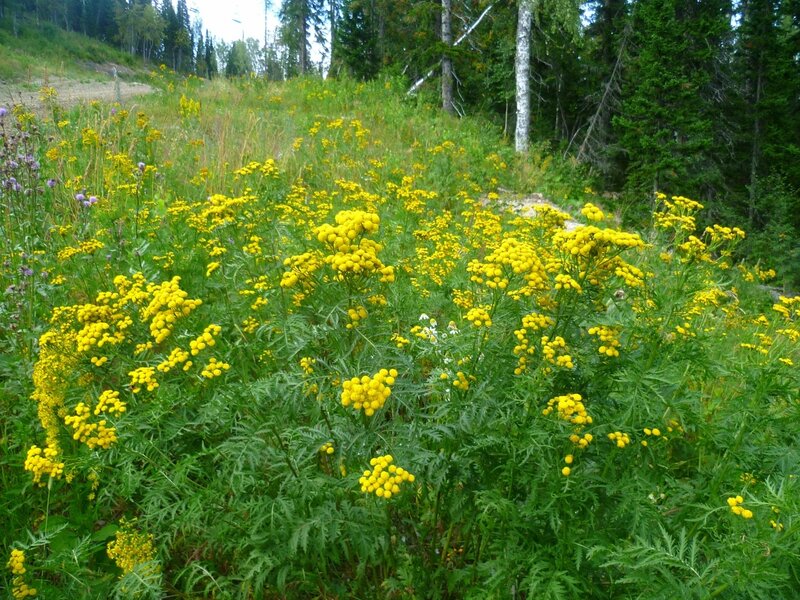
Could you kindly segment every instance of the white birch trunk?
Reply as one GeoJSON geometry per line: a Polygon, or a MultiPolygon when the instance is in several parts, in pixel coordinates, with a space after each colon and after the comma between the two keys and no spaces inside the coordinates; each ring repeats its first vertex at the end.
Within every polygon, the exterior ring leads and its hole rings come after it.
{"type": "MultiPolygon", "coordinates": [[[[442,75],[441,79],[442,91],[442,102],[443,110],[451,114],[455,112],[453,100],[453,89],[454,81],[452,60],[446,53],[442,59],[442,75]]],[[[452,12],[452,0],[442,0],[442,9],[441,38],[443,45],[449,48],[452,43],[451,18],[452,12]]]]}
{"type": "Polygon", "coordinates": [[[530,52],[532,17],[532,0],[519,0],[516,45],[515,65],[516,87],[516,113],[515,146],[516,152],[521,153],[527,152],[529,144],[530,118],[530,52]]]}

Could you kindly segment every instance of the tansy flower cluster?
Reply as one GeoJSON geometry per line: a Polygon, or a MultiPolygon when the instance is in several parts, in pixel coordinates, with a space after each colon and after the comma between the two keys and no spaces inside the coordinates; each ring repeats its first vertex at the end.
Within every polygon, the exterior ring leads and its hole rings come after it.
{"type": "Polygon", "coordinates": [[[305,375],[310,375],[314,373],[314,365],[316,364],[316,360],[311,357],[302,357],[299,362],[300,366],[303,371],[305,375]]]}
{"type": "Polygon", "coordinates": [[[482,261],[475,259],[468,263],[467,272],[471,274],[471,281],[492,289],[506,290],[512,280],[516,275],[525,282],[521,287],[510,291],[515,296],[530,296],[534,291],[543,289],[547,278],[546,273],[535,246],[529,243],[521,241],[514,237],[504,237],[499,246],[494,250],[482,261]]]}
{"type": "Polygon", "coordinates": [[[165,340],[170,334],[179,318],[187,316],[202,303],[202,299],[188,299],[188,293],[180,289],[180,276],[175,276],[170,281],[159,284],[148,284],[148,291],[152,299],[142,313],[142,320],[152,319],[149,326],[152,339],[158,344],[165,340]]]}
{"type": "Polygon", "coordinates": [[[613,229],[601,229],[592,225],[578,227],[571,231],[560,231],[554,237],[554,242],[565,254],[582,259],[603,257],[610,254],[615,254],[624,249],[633,248],[644,248],[645,244],[638,235],[613,229]]]}
{"type": "Polygon", "coordinates": [[[336,225],[324,224],[318,227],[314,232],[318,240],[331,248],[333,253],[325,256],[324,261],[335,269],[340,279],[347,274],[368,274],[375,272],[380,273],[382,282],[394,282],[394,269],[383,265],[376,255],[383,247],[375,241],[360,236],[377,232],[380,221],[378,214],[357,210],[345,210],[336,214],[335,219],[336,225]]]}
{"type": "Polygon", "coordinates": [[[405,209],[408,212],[419,214],[423,213],[426,206],[429,201],[434,200],[438,197],[438,193],[433,191],[428,191],[414,188],[414,178],[411,176],[404,176],[400,185],[390,182],[386,184],[387,192],[397,200],[402,202],[405,209]]]}
{"type": "Polygon", "coordinates": [[[552,206],[546,204],[542,204],[535,207],[536,215],[532,225],[537,229],[545,233],[546,237],[551,237],[557,232],[561,230],[564,226],[566,221],[572,217],[568,214],[552,206]]]}
{"type": "Polygon", "coordinates": [[[786,320],[792,321],[795,319],[800,319],[800,295],[792,297],[779,296],[779,302],[772,305],[773,310],[784,316],[786,320]]]}
{"type": "Polygon", "coordinates": [[[458,371],[455,376],[453,383],[453,387],[462,391],[468,391],[470,387],[470,380],[474,381],[474,376],[469,375],[469,379],[462,371],[458,371]]]}
{"type": "MultiPolygon", "coordinates": [[[[115,534],[115,539],[107,544],[107,554],[123,572],[123,575],[132,571],[138,566],[155,560],[156,552],[154,541],[154,535],[143,533],[135,529],[134,524],[123,519],[120,523],[120,527],[115,534]]],[[[152,565],[152,572],[158,572],[158,565],[152,565]]]]}
{"type": "Polygon", "coordinates": [[[104,356],[100,357],[96,356],[92,356],[90,360],[91,364],[96,365],[94,366],[100,367],[107,363],[108,361],[108,357],[104,356]]]}
{"type": "Polygon", "coordinates": [[[353,244],[349,251],[338,251],[324,257],[324,261],[336,271],[338,280],[342,280],[347,275],[370,274],[374,272],[379,273],[381,282],[393,282],[395,278],[393,267],[384,265],[376,254],[383,248],[380,244],[368,239],[361,239],[358,245],[353,244]]]}
{"type": "Polygon", "coordinates": [[[313,252],[306,252],[301,254],[292,256],[285,259],[283,264],[287,269],[283,274],[280,283],[281,288],[292,288],[301,281],[307,285],[311,283],[310,278],[323,264],[319,255],[313,252]]]}
{"type": "Polygon", "coordinates": [[[476,328],[485,327],[491,327],[492,321],[489,312],[491,307],[487,305],[481,306],[469,309],[466,315],[466,319],[476,328]]]}
{"type": "Polygon", "coordinates": [[[551,340],[549,336],[542,336],[541,341],[542,353],[545,359],[552,364],[563,368],[574,369],[574,364],[570,355],[566,354],[567,348],[565,340],[561,336],[557,336],[551,340]]]}
{"type": "Polygon", "coordinates": [[[554,289],[559,290],[574,290],[578,292],[582,292],[582,288],[578,281],[577,281],[568,274],[562,273],[555,276],[554,289]]]}
{"type": "Polygon", "coordinates": [[[400,486],[405,482],[413,483],[415,480],[415,476],[404,469],[393,464],[393,457],[389,454],[371,459],[370,464],[373,468],[372,470],[365,470],[359,481],[363,493],[373,493],[380,498],[389,499],[400,492],[400,486]]]}
{"type": "Polygon", "coordinates": [[[618,349],[621,345],[618,336],[620,332],[615,328],[602,325],[600,326],[591,327],[588,331],[589,334],[597,337],[601,343],[598,349],[600,354],[610,357],[618,357],[619,353],[618,349]]]}
{"type": "Polygon", "coordinates": [[[519,343],[513,349],[514,354],[518,356],[518,365],[515,369],[514,373],[519,376],[526,370],[528,362],[528,356],[535,354],[536,347],[530,344],[527,334],[531,331],[537,331],[552,326],[555,322],[551,317],[538,313],[530,313],[522,317],[522,328],[513,332],[519,343]]]}
{"type": "Polygon", "coordinates": [[[575,393],[555,397],[549,400],[547,406],[543,411],[543,415],[547,416],[555,410],[560,418],[576,425],[582,426],[593,422],[592,417],[588,415],[585,406],[582,401],[582,395],[575,393]]]}
{"type": "Polygon", "coordinates": [[[96,239],[92,239],[83,242],[73,247],[69,246],[64,248],[58,252],[57,257],[58,260],[63,262],[79,254],[89,255],[105,247],[104,243],[96,239]]]}
{"type": "Polygon", "coordinates": [[[368,316],[368,312],[364,306],[359,306],[348,309],[348,316],[351,322],[346,324],[346,329],[353,329],[358,327],[360,321],[366,319],[368,316]]]}
{"type": "Polygon", "coordinates": [[[394,343],[397,348],[401,349],[410,343],[410,340],[402,336],[397,333],[393,333],[390,340],[394,343]]]}
{"type": "Polygon", "coordinates": [[[335,450],[334,446],[332,442],[327,442],[320,446],[319,451],[321,454],[330,455],[334,454],[335,450]]]}
{"type": "MultiPolygon", "coordinates": [[[[75,318],[78,323],[83,324],[83,328],[76,333],[76,347],[78,354],[87,351],[93,347],[101,348],[107,344],[116,345],[125,340],[126,331],[133,323],[131,318],[120,311],[118,307],[114,305],[101,304],[105,299],[102,293],[98,298],[98,304],[85,304],[75,308],[75,318]]],[[[98,358],[95,364],[105,362],[98,358]]]]}
{"type": "Polygon", "coordinates": [[[737,227],[730,227],[714,224],[714,225],[705,229],[704,232],[710,239],[712,244],[715,245],[721,242],[730,241],[735,241],[744,239],[746,235],[744,231],[737,227]]]}
{"type": "Polygon", "coordinates": [[[213,261],[209,263],[208,262],[206,269],[206,277],[210,277],[213,272],[217,270],[221,265],[221,263],[217,261],[213,261]]]}
{"type": "Polygon", "coordinates": [[[623,448],[630,443],[630,438],[628,434],[616,431],[608,434],[608,439],[615,443],[618,448],[623,448]]]}
{"type": "Polygon", "coordinates": [[[750,510],[743,507],[744,498],[740,495],[735,496],[727,498],[727,503],[731,510],[734,514],[740,516],[745,519],[751,519],[753,516],[753,512],[750,510]]]}
{"type": "Polygon", "coordinates": [[[645,273],[640,269],[623,261],[620,257],[616,257],[614,264],[614,274],[623,280],[625,284],[632,288],[640,288],[644,286],[645,273]]]}
{"type": "Polygon", "coordinates": [[[336,225],[324,224],[316,228],[315,235],[319,241],[328,245],[337,251],[345,251],[351,249],[354,240],[365,233],[369,234],[379,231],[380,217],[376,214],[358,210],[344,210],[336,214],[335,219],[336,225]]]}
{"type": "Polygon", "coordinates": [[[366,416],[371,416],[382,407],[391,393],[391,387],[394,383],[398,373],[395,369],[382,369],[371,377],[367,375],[353,378],[342,383],[341,404],[346,407],[352,405],[356,412],[363,409],[366,416]]]}
{"type": "Polygon", "coordinates": [[[430,292],[427,286],[420,284],[419,279],[423,276],[427,277],[434,285],[442,286],[446,278],[456,268],[459,258],[465,254],[466,250],[462,243],[461,237],[450,230],[454,220],[454,215],[449,211],[437,211],[435,218],[428,220],[422,220],[413,234],[418,242],[415,248],[416,260],[414,266],[415,277],[411,281],[412,285],[424,296],[430,292]]]}
{"type": "Polygon", "coordinates": [[[7,568],[11,571],[13,575],[22,575],[26,573],[26,570],[24,566],[25,558],[24,551],[17,549],[13,549],[11,552],[10,557],[7,563],[7,568]]]}
{"type": "Polygon", "coordinates": [[[711,262],[712,260],[711,256],[705,243],[694,235],[690,235],[685,242],[677,245],[677,250],[681,253],[683,262],[702,261],[711,262]]]}
{"type": "Polygon", "coordinates": [[[203,368],[201,372],[201,376],[208,379],[221,376],[224,371],[228,371],[231,367],[228,363],[217,360],[215,357],[211,357],[208,362],[203,368]]]}
{"type": "Polygon", "coordinates": [[[598,222],[605,220],[606,216],[600,208],[595,205],[591,203],[586,203],[581,210],[581,212],[588,220],[598,222]]]}
{"type": "MultiPolygon", "coordinates": [[[[661,436],[661,431],[657,428],[644,428],[643,431],[646,436],[659,437],[661,436]]],[[[641,443],[642,446],[647,447],[649,442],[646,440],[642,440],[641,443]]]]}
{"type": "Polygon", "coordinates": [[[665,210],[653,214],[655,227],[666,229],[672,229],[678,232],[694,232],[696,225],[694,214],[703,208],[703,205],[693,200],[680,196],[672,196],[669,201],[663,193],[659,193],[655,196],[664,206],[665,210]]]}
{"type": "Polygon", "coordinates": [[[17,549],[12,549],[10,557],[6,565],[13,575],[11,595],[16,600],[21,600],[28,597],[33,597],[37,595],[37,590],[29,586],[25,581],[24,575],[27,571],[24,565],[25,561],[25,556],[24,551],[17,549]]]}
{"type": "Polygon", "coordinates": [[[561,471],[562,475],[566,477],[571,474],[571,469],[570,465],[574,462],[574,458],[572,454],[569,454],[564,457],[564,461],[567,466],[564,466],[561,471]]]}
{"type": "MultiPolygon", "coordinates": [[[[193,364],[193,362],[189,360],[190,352],[183,350],[180,348],[174,348],[165,360],[160,363],[156,368],[160,372],[167,373],[176,367],[182,364],[182,368],[185,372],[189,370],[193,364]]],[[[196,344],[196,341],[191,342],[196,344]]]]}
{"type": "Polygon", "coordinates": [[[203,333],[189,343],[191,356],[196,356],[201,351],[208,347],[213,347],[216,343],[215,338],[221,333],[221,327],[215,324],[211,324],[204,329],[203,333]]]}
{"type": "Polygon", "coordinates": [[[159,385],[154,376],[155,372],[155,367],[140,367],[129,372],[131,391],[134,393],[139,393],[144,385],[148,391],[154,391],[159,385]]]}
{"type": "Polygon", "coordinates": [[[314,287],[310,276],[324,264],[328,264],[335,272],[335,279],[340,282],[347,276],[354,276],[378,274],[380,282],[393,282],[395,278],[394,267],[384,265],[377,256],[383,247],[375,241],[362,236],[377,232],[380,221],[378,214],[357,210],[344,210],[335,215],[336,226],[326,223],[314,229],[314,234],[318,241],[326,245],[330,251],[327,255],[317,251],[304,253],[289,257],[283,261],[286,269],[279,284],[285,288],[294,287],[298,282],[302,282],[308,287],[314,287]]]}
{"type": "Polygon", "coordinates": [[[84,402],[79,402],[74,410],[74,415],[68,415],[64,417],[65,424],[73,428],[73,439],[85,444],[91,449],[98,447],[108,449],[117,439],[115,427],[106,427],[107,420],[103,419],[95,423],[90,422],[91,414],[90,408],[84,402]]]}
{"type": "Polygon", "coordinates": [[[569,436],[570,441],[576,446],[584,450],[593,440],[593,434],[587,433],[581,436],[576,433],[574,433],[569,436]]]}
{"type": "Polygon", "coordinates": [[[59,454],[57,447],[49,444],[43,451],[38,445],[33,445],[28,451],[24,465],[24,469],[33,473],[33,483],[45,484],[40,480],[44,476],[49,476],[56,479],[60,478],[64,470],[64,463],[60,461],[56,460],[59,454]]]}

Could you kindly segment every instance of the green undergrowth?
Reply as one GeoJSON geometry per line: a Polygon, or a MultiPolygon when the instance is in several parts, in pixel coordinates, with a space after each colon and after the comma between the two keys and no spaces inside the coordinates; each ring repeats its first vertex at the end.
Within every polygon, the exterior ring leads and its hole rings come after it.
{"type": "Polygon", "coordinates": [[[153,76],[165,91],[124,106],[52,107],[53,118],[39,123],[22,109],[3,116],[3,197],[0,327],[0,492],[2,581],[17,597],[124,598],[793,598],[798,588],[798,385],[800,299],[764,292],[775,271],[734,258],[746,232],[723,224],[699,228],[703,207],[689,198],[657,196],[650,227],[626,232],[590,188],[542,147],[518,159],[497,130],[476,119],[455,120],[406,95],[403,83],[299,80],[277,85],[254,79],[204,82],[158,70],[153,76]],[[504,209],[503,200],[543,190],[565,210],[545,206],[525,217],[504,209]]]}
{"type": "MultiPolygon", "coordinates": [[[[16,26],[16,36],[10,17],[0,21],[0,82],[23,83],[50,77],[61,77],[80,80],[108,79],[107,75],[99,73],[94,68],[95,64],[113,63],[138,72],[140,78],[147,72],[140,60],[101,42],[76,33],[66,31],[49,23],[40,23],[37,27],[23,19],[16,26]]],[[[121,76],[128,79],[124,71],[121,76]]]]}

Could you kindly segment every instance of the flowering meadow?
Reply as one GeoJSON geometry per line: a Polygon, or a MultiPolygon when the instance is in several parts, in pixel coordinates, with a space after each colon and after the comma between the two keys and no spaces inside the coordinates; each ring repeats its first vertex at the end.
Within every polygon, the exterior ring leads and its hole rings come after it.
{"type": "Polygon", "coordinates": [[[707,224],[701,203],[678,195],[641,199],[653,207],[652,223],[638,232],[623,230],[608,203],[581,184],[570,184],[544,151],[519,159],[497,131],[482,121],[454,119],[403,95],[401,82],[203,82],[155,72],[163,91],[129,106],[92,104],[68,110],[46,89],[47,114],[35,116],[18,107],[0,109],[1,266],[0,329],[0,585],[12,598],[796,598],[800,588],[800,517],[800,297],[767,287],[774,270],[741,261],[735,247],[747,234],[731,224],[707,224]],[[526,216],[506,209],[507,201],[547,185],[565,211],[544,205],[526,216]]]}

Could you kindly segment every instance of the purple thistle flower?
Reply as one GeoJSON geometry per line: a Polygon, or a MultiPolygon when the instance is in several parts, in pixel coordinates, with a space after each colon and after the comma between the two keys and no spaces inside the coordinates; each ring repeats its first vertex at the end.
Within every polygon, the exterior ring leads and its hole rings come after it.
{"type": "Polygon", "coordinates": [[[75,194],[75,199],[80,202],[84,202],[86,198],[84,194],[79,192],[80,193],[75,194]]]}
{"type": "Polygon", "coordinates": [[[27,277],[31,277],[34,273],[34,272],[30,267],[26,266],[22,266],[21,268],[20,266],[20,272],[23,276],[27,277]]]}
{"type": "Polygon", "coordinates": [[[52,189],[53,188],[55,187],[57,183],[55,179],[51,178],[47,180],[47,186],[52,189]]]}
{"type": "Polygon", "coordinates": [[[90,196],[88,199],[88,204],[90,205],[94,205],[96,202],[97,204],[98,199],[96,196],[90,196]]]}
{"type": "Polygon", "coordinates": [[[5,106],[0,106],[0,119],[1,119],[7,115],[8,111],[5,106]]]}

